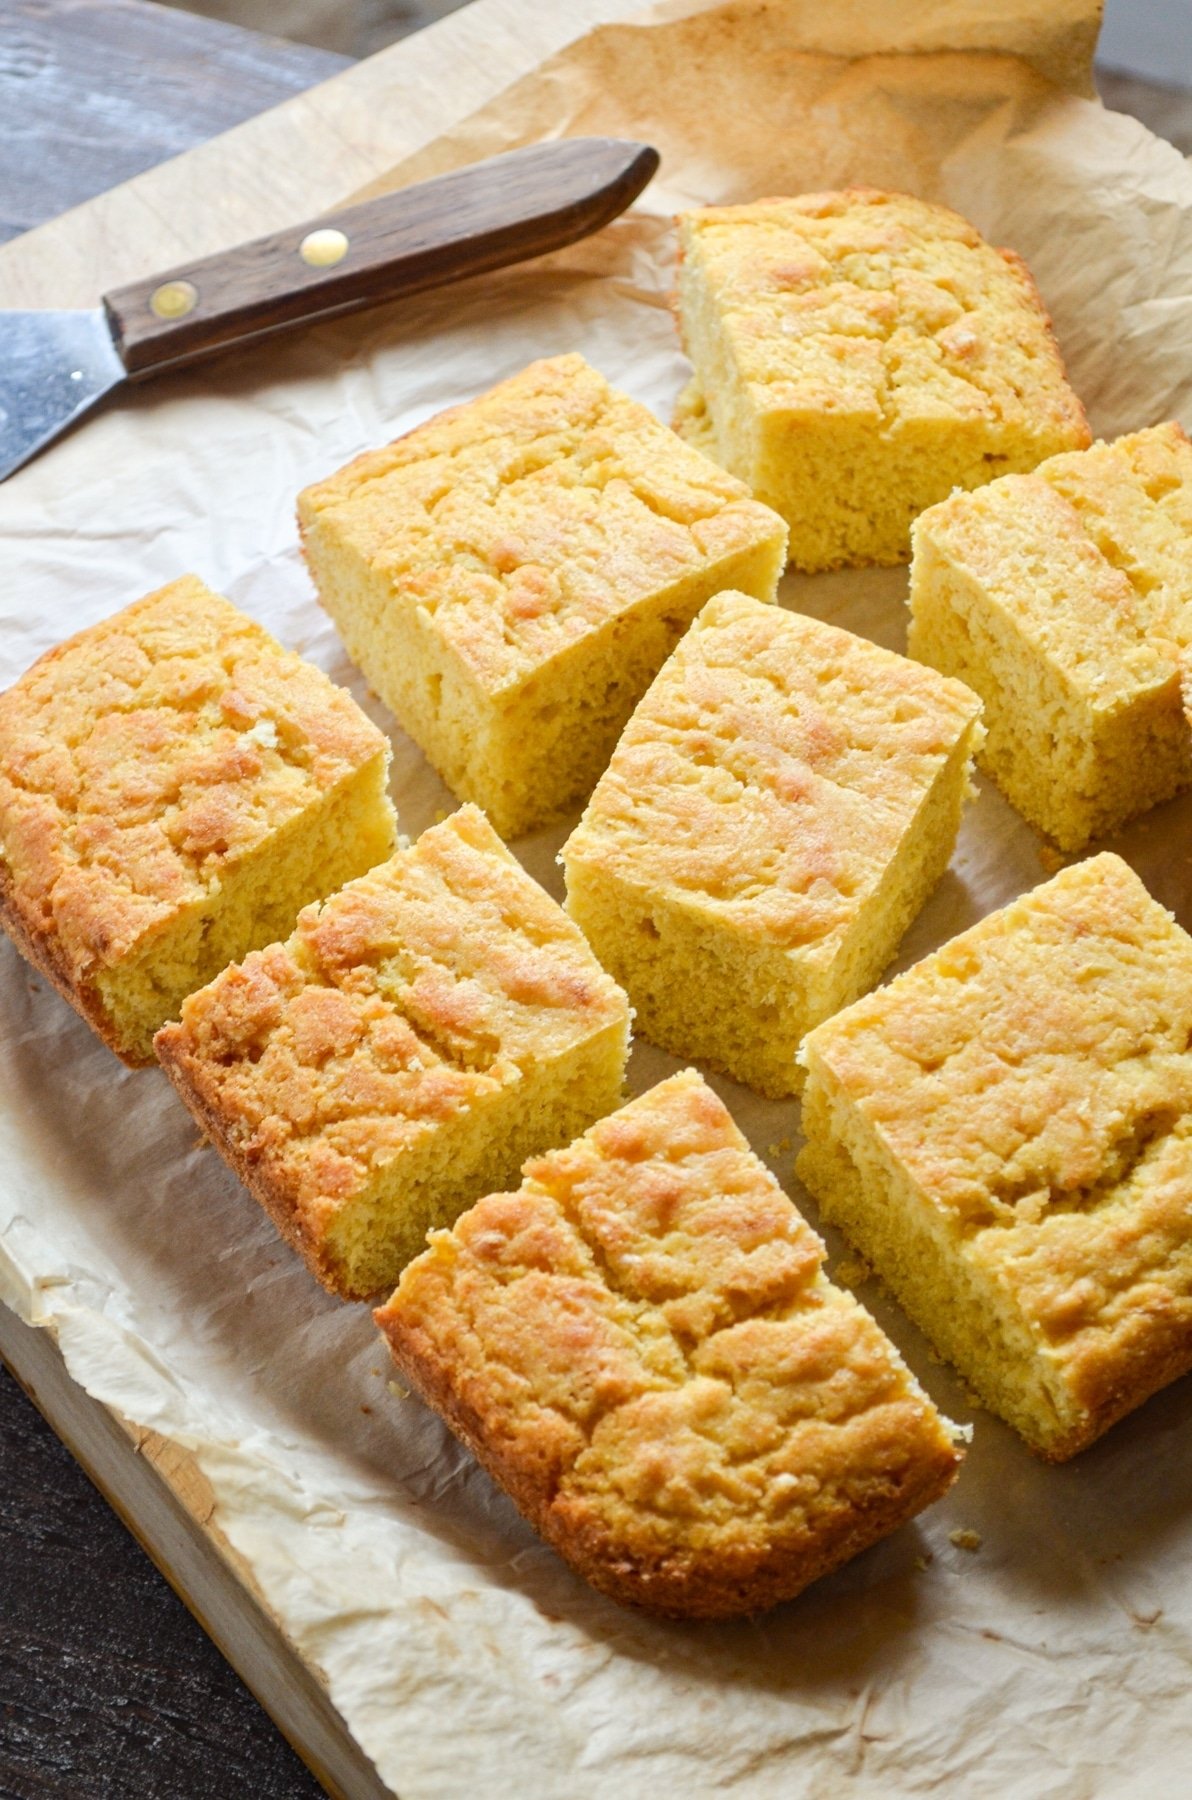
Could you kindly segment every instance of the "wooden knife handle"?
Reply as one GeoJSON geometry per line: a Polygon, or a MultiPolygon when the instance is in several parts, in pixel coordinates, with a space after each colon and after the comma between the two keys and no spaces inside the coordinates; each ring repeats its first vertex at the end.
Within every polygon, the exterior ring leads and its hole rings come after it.
{"type": "Polygon", "coordinates": [[[108,293],[103,301],[116,345],[130,375],[139,378],[298,323],[370,305],[530,258],[566,245],[609,224],[640,193],[659,165],[658,153],[646,145],[596,138],[564,140],[515,151],[108,293]]]}

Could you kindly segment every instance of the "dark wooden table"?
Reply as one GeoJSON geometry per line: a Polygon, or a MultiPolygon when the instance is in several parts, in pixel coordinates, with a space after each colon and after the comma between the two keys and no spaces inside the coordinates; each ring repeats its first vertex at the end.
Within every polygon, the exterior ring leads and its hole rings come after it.
{"type": "MultiPolygon", "coordinates": [[[[322,1792],[9,1375],[0,1367],[0,1800],[302,1800],[322,1792]]],[[[136,0],[0,0],[0,240],[10,237],[334,74],[344,59],[136,0]]],[[[1139,115],[1185,148],[1192,148],[1192,97],[1110,77],[1104,84],[1108,103],[1139,115]]]]}
{"type": "MultiPolygon", "coordinates": [[[[5,1800],[311,1800],[323,1792],[8,1373],[0,1367],[0,1797],[5,1800]]],[[[345,59],[138,0],[0,0],[0,241],[13,236],[313,85],[345,66],[345,59]]]]}

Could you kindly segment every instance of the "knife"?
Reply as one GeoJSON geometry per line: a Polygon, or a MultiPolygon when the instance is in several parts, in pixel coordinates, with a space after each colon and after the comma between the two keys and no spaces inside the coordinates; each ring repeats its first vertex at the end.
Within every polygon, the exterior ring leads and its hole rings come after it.
{"type": "Polygon", "coordinates": [[[135,382],[296,325],[365,307],[541,255],[594,233],[621,213],[644,188],[659,166],[659,154],[648,145],[604,138],[578,138],[523,148],[108,292],[94,311],[0,311],[0,482],[128,379],[135,382]]]}

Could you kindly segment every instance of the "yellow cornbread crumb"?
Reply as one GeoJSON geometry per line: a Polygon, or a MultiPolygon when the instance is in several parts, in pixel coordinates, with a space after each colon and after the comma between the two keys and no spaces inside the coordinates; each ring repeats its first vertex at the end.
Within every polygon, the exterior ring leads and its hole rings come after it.
{"type": "Polygon", "coordinates": [[[438,416],[386,448],[361,457],[299,498],[299,520],[308,561],[323,602],[369,681],[458,796],[481,804],[505,838],[526,831],[590,791],[636,701],[705,599],[728,584],[771,599],[785,559],[785,527],[736,480],[713,467],[638,404],[613,389],[577,354],[541,361],[472,402],[438,416]]]}
{"type": "Polygon", "coordinates": [[[828,1220],[839,1225],[983,1402],[1050,1460],[1071,1457],[1192,1362],[1192,942],[1120,859],[1108,854],[1076,865],[979,924],[807,1037],[803,1119],[807,1142],[796,1169],[828,1220]]]}
{"type": "Polygon", "coordinates": [[[862,1285],[871,1278],[872,1272],[867,1263],[859,1257],[850,1257],[842,1260],[837,1264],[834,1272],[837,1283],[844,1288],[851,1290],[862,1285]]]}
{"type": "Polygon", "coordinates": [[[345,1298],[369,1298],[391,1287],[404,1264],[422,1248],[428,1226],[445,1224],[480,1194],[515,1178],[525,1157],[568,1138],[618,1103],[628,1044],[628,1011],[624,996],[599,967],[577,928],[521,868],[477,810],[468,805],[382,865],[300,917],[292,938],[249,957],[184,1003],[181,1021],[158,1034],[157,1053],[190,1111],[321,1281],[345,1298]]]}
{"type": "Polygon", "coordinates": [[[682,335],[696,373],[679,406],[676,429],[743,480],[790,525],[790,561],[805,570],[906,560],[914,516],[958,486],[971,489],[1007,471],[1029,469],[1049,455],[1090,442],[1083,409],[1068,385],[1046,313],[1026,266],[1012,252],[991,248],[957,213],[905,195],[855,189],[696,210],[680,216],[679,309],[682,335]]]}
{"type": "Polygon", "coordinates": [[[961,1458],[948,1429],[872,1318],[822,1274],[823,1247],[738,1132],[724,1106],[695,1072],[687,1070],[601,1121],[570,1147],[528,1164],[519,1190],[485,1197],[408,1268],[390,1302],[376,1314],[402,1375],[441,1413],[544,1537],[593,1585],[620,1601],[675,1616],[722,1617],[755,1610],[789,1597],[919,1511],[950,1486],[961,1458]]]}
{"type": "Polygon", "coordinates": [[[738,594],[724,593],[708,603],[635,712],[578,826],[563,850],[568,906],[604,965],[628,991],[641,1035],[678,1055],[699,1058],[773,1097],[795,1092],[801,1078],[796,1053],[805,1032],[874,982],[950,859],[978,736],[980,703],[968,690],[851,634],[738,594]]]}
{"type": "Polygon", "coordinates": [[[985,701],[988,733],[981,760],[1015,807],[1066,850],[1073,851],[1192,783],[1192,738],[1182,686],[1192,645],[1192,447],[1178,425],[1167,424],[1044,462],[1033,474],[1005,477],[975,494],[957,495],[924,513],[913,529],[910,654],[968,682],[985,701]]]}
{"type": "Polygon", "coordinates": [[[949,1540],[956,1547],[973,1554],[980,1549],[983,1541],[981,1535],[972,1529],[955,1529],[949,1535],[949,1540]]]}
{"type": "Polygon", "coordinates": [[[0,924],[114,1051],[132,1065],[152,1061],[152,1034],[178,1012],[182,999],[233,959],[289,929],[302,907],[390,854],[396,824],[386,791],[389,744],[348,695],[194,577],[185,576],[48,652],[0,698],[0,924]]]}

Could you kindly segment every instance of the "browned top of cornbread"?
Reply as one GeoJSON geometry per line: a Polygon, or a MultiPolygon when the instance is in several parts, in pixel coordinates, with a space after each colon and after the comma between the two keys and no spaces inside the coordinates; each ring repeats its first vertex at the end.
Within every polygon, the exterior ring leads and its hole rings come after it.
{"type": "Polygon", "coordinates": [[[1179,651],[1192,650],[1192,445],[1178,423],[1168,422],[1107,442],[1097,442],[1089,450],[1054,456],[1039,466],[1039,475],[1071,505],[1087,538],[1106,564],[1129,583],[1137,615],[1153,637],[1165,639],[1179,651]]]}
{"type": "Polygon", "coordinates": [[[628,607],[700,572],[710,562],[785,533],[780,519],[749,496],[748,488],[686,445],[640,405],[615,390],[580,355],[543,359],[476,400],[441,414],[383,449],[361,456],[331,478],[305,491],[298,505],[304,526],[323,518],[377,573],[428,612],[465,664],[491,689],[514,683],[628,607]]]}
{"type": "Polygon", "coordinates": [[[941,1422],[867,1312],[823,1277],[823,1246],[746,1144],[721,1102],[695,1072],[687,1070],[597,1124],[571,1146],[528,1163],[521,1189],[481,1200],[406,1270],[392,1299],[377,1315],[403,1365],[471,1442],[533,1520],[600,1586],[636,1565],[647,1593],[651,1572],[666,1603],[682,1612],[685,1582],[693,1610],[704,1610],[784,1543],[813,1563],[823,1540],[921,1464],[938,1492],[960,1460],[941,1422]]]}
{"type": "Polygon", "coordinates": [[[844,631],[731,591],[709,601],[640,704],[563,855],[567,861],[593,862],[649,890],[688,899],[741,931],[791,949],[829,944],[873,889],[946,758],[980,714],[980,701],[966,686],[844,631]]]}
{"type": "Polygon", "coordinates": [[[1054,663],[1091,706],[1104,713],[1128,705],[1143,691],[1170,681],[1181,643],[1192,648],[1192,447],[1178,425],[1167,424],[1085,450],[1049,458],[1028,475],[1007,475],[972,493],[957,494],[924,512],[914,528],[974,578],[1040,653],[1054,663]]]}
{"type": "Polygon", "coordinates": [[[90,966],[115,964],[152,930],[215,887],[224,871],[356,768],[385,751],[385,740],[349,696],[194,577],[183,577],[47,653],[0,698],[0,852],[13,904],[31,929],[54,937],[60,957],[76,976],[90,966]]]}
{"type": "Polygon", "coordinates": [[[1121,859],[1105,853],[1068,869],[815,1030],[804,1044],[808,1061],[865,1114],[883,1144],[949,1224],[961,1253],[1009,1285],[1049,1355],[1066,1366],[1077,1397],[1097,1407],[1147,1335],[1192,1324],[1192,942],[1121,859]]]}
{"type": "Polygon", "coordinates": [[[467,806],[322,904],[304,909],[289,941],[252,954],[184,1001],[180,1021],[157,1034],[163,1060],[186,1067],[187,1078],[242,1154],[269,1166],[272,1182],[300,1212],[315,1215],[361,1188],[374,1168],[400,1154],[406,1144],[519,1076],[519,1071],[563,1051],[628,1013],[624,995],[598,965],[579,930],[509,854],[478,808],[467,806]]]}
{"type": "Polygon", "coordinates": [[[1016,254],[990,247],[967,221],[949,209],[901,194],[858,188],[697,210],[681,216],[682,255],[697,258],[715,300],[740,375],[762,409],[871,416],[882,430],[924,421],[971,419],[1071,432],[1074,447],[1090,441],[1084,412],[1066,379],[1048,319],[1028,270],[1016,254]]]}

